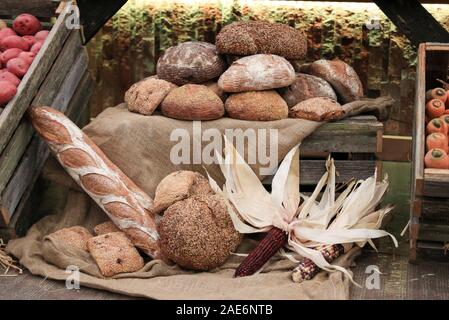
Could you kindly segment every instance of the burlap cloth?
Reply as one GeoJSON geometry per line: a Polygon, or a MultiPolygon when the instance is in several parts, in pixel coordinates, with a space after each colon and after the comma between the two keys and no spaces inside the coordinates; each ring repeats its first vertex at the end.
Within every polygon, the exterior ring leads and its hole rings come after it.
{"type": "MultiPolygon", "coordinates": [[[[261,273],[248,277],[236,279],[232,277],[235,269],[242,260],[241,256],[231,256],[223,266],[209,272],[194,272],[183,270],[176,266],[168,266],[159,260],[149,261],[141,271],[128,274],[121,274],[109,279],[102,277],[97,266],[88,253],[73,250],[54,241],[48,234],[64,227],[81,225],[91,230],[97,224],[107,220],[106,216],[92,200],[82,192],[70,190],[65,208],[62,212],[43,218],[30,229],[25,237],[10,241],[6,249],[20,261],[31,273],[52,279],[67,280],[66,268],[71,265],[79,267],[81,272],[80,279],[81,285],[135,296],[159,299],[349,299],[350,281],[340,273],[328,273],[322,272],[312,280],[299,284],[291,282],[291,272],[295,264],[286,259],[273,259],[261,273]]],[[[106,110],[87,126],[84,130],[99,146],[114,163],[152,197],[159,180],[171,172],[182,169],[204,172],[202,165],[178,165],[172,164],[169,157],[171,148],[178,141],[170,141],[170,133],[175,129],[183,128],[192,133],[192,122],[170,119],[160,116],[144,116],[128,112],[124,105],[106,110]]],[[[267,122],[250,122],[223,118],[218,120],[202,122],[202,130],[217,128],[223,132],[225,128],[258,129],[269,128],[278,129],[279,138],[278,159],[282,159],[288,151],[316,129],[320,124],[315,122],[297,119],[289,119],[267,122]]],[[[354,249],[335,262],[347,269],[361,250],[354,249]]],[[[210,165],[206,168],[219,183],[223,181],[218,165],[210,165]]],[[[256,242],[248,238],[244,240],[237,252],[247,253],[256,242]]],[[[251,166],[257,171],[259,164],[251,166]]]]}

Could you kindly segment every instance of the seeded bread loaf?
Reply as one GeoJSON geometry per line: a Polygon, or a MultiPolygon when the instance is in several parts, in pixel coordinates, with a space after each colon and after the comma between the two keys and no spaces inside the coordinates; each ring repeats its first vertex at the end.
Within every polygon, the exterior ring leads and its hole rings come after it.
{"type": "Polygon", "coordinates": [[[188,84],[172,90],[163,101],[161,105],[162,114],[171,118],[183,120],[211,120],[221,118],[224,114],[224,106],[222,101],[214,92],[203,85],[192,84],[188,84]]]}
{"type": "Polygon", "coordinates": [[[297,73],[295,81],[288,87],[278,89],[282,97],[290,108],[300,102],[311,98],[320,97],[326,97],[334,100],[338,100],[336,94],[332,87],[328,82],[321,78],[312,75],[297,73]]]}
{"type": "Polygon", "coordinates": [[[268,121],[284,119],[288,117],[288,107],[286,103],[277,92],[273,90],[267,91],[254,91],[231,94],[227,99],[225,103],[225,108],[228,115],[231,118],[243,120],[260,121],[268,121]]]}
{"type": "Polygon", "coordinates": [[[226,65],[224,61],[217,51],[214,45],[206,42],[185,42],[169,48],[168,48],[162,57],[160,57],[157,63],[157,74],[159,78],[173,83],[179,85],[183,85],[189,83],[202,83],[219,77],[224,72],[226,65]]]}
{"type": "Polygon", "coordinates": [[[60,242],[70,247],[85,251],[88,251],[87,244],[88,240],[92,238],[91,234],[86,228],[79,226],[74,226],[72,227],[64,228],[57,231],[49,235],[54,241],[60,242]]]}
{"type": "Polygon", "coordinates": [[[266,54],[258,54],[239,59],[232,64],[221,76],[218,81],[219,87],[226,92],[237,92],[252,91],[267,90],[289,86],[295,81],[295,72],[291,64],[284,58],[276,55],[266,54]]]}
{"type": "Polygon", "coordinates": [[[310,64],[307,64],[301,67],[301,72],[303,72],[322,78],[331,84],[334,89],[343,103],[348,103],[360,99],[363,95],[363,88],[360,79],[354,69],[346,63],[340,60],[318,60],[310,64]]]}
{"type": "Polygon", "coordinates": [[[340,119],[344,115],[344,111],[341,105],[337,101],[324,97],[318,97],[302,101],[290,109],[289,114],[290,118],[298,118],[310,120],[315,121],[328,121],[340,119]]]}
{"type": "Polygon", "coordinates": [[[111,221],[106,221],[94,227],[94,231],[95,235],[102,235],[108,233],[114,232],[118,232],[120,231],[115,224],[111,221]]]}
{"type": "Polygon", "coordinates": [[[257,54],[261,53],[266,54],[274,54],[285,57],[287,59],[305,59],[307,48],[307,40],[305,34],[287,25],[278,23],[272,23],[260,21],[245,21],[243,22],[235,22],[224,27],[217,36],[216,41],[216,45],[219,52],[223,54],[228,54],[245,56],[257,54]]]}

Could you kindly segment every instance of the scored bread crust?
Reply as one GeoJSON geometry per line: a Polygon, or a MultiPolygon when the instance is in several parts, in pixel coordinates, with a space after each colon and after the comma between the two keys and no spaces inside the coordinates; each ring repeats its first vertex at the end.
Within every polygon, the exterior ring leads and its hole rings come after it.
{"type": "Polygon", "coordinates": [[[48,145],[56,158],[67,172],[100,207],[119,228],[126,233],[133,243],[137,247],[153,258],[159,257],[160,251],[158,242],[159,238],[154,217],[153,206],[153,200],[131,181],[117,166],[113,164],[91,139],[84,134],[81,130],[62,113],[49,107],[33,107],[28,110],[33,126],[42,138],[48,145]]]}

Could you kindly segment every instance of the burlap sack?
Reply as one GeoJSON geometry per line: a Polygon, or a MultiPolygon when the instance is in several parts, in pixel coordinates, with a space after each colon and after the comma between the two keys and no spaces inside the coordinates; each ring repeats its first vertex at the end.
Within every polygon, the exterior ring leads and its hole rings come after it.
{"type": "MultiPolygon", "coordinates": [[[[80,268],[81,273],[80,280],[82,285],[130,295],[158,299],[348,299],[350,282],[340,273],[321,273],[312,280],[299,284],[293,283],[291,279],[291,271],[294,265],[290,260],[283,259],[273,260],[261,273],[248,277],[236,279],[232,277],[235,269],[243,258],[239,256],[231,256],[223,266],[209,272],[194,272],[183,270],[176,266],[168,266],[161,261],[149,261],[142,270],[129,274],[121,274],[109,279],[103,278],[89,254],[72,250],[54,241],[48,234],[65,227],[80,225],[92,230],[95,225],[106,220],[106,216],[88,196],[75,190],[70,190],[65,211],[44,218],[33,226],[24,238],[10,241],[6,249],[20,261],[31,273],[59,280],[67,279],[66,267],[73,266],[80,268]]],[[[107,109],[86,127],[85,131],[98,145],[112,161],[152,197],[159,180],[171,172],[182,169],[204,172],[202,164],[176,165],[170,162],[170,148],[178,142],[169,140],[172,130],[182,128],[192,133],[192,122],[175,120],[157,116],[148,117],[128,112],[122,104],[121,106],[107,109]]],[[[288,151],[315,130],[321,123],[296,119],[289,119],[267,122],[256,122],[240,121],[224,118],[214,121],[202,122],[202,129],[216,128],[223,132],[228,128],[254,129],[273,128],[278,130],[279,136],[278,156],[281,160],[288,151]]],[[[359,250],[354,249],[335,262],[346,268],[350,266],[359,250]]],[[[209,165],[205,167],[217,181],[223,182],[218,165],[209,165]]],[[[246,253],[255,245],[250,239],[245,239],[237,252],[246,253]]],[[[362,105],[355,108],[351,106],[346,109],[350,115],[367,109],[362,105]]],[[[376,105],[376,110],[391,104],[390,100],[376,105]]],[[[256,164],[251,167],[257,172],[261,164],[256,164]]]]}

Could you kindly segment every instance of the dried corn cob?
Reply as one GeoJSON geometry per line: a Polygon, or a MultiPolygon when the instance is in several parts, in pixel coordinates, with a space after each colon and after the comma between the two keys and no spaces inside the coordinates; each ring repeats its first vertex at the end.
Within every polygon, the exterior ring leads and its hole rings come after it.
{"type": "MultiPolygon", "coordinates": [[[[294,270],[292,274],[293,281],[300,283],[306,280],[309,280],[316,276],[321,270],[311,259],[305,258],[299,264],[294,270]]],[[[345,252],[345,247],[339,243],[335,245],[321,245],[315,249],[320,251],[327,262],[330,263],[334,261],[345,252]]]]}
{"type": "Polygon", "coordinates": [[[288,234],[284,231],[278,228],[273,227],[262,240],[258,245],[244,260],[235,271],[234,277],[241,277],[248,276],[253,274],[263,267],[266,262],[278,251],[285,245],[287,244],[288,238],[288,234]]]}

